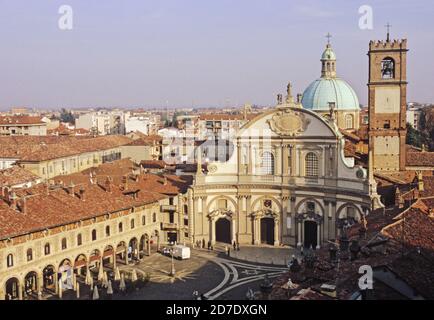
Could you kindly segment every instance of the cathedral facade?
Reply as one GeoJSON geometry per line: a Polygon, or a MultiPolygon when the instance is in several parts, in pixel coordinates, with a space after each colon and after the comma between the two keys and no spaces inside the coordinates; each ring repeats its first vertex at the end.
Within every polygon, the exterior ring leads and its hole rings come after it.
{"type": "Polygon", "coordinates": [[[233,139],[234,151],[226,162],[208,163],[206,173],[201,167],[202,150],[198,151],[198,172],[188,195],[189,204],[190,238],[192,242],[204,241],[212,243],[234,243],[258,245],[264,244],[273,246],[286,245],[320,248],[326,241],[337,238],[344,227],[361,220],[371,209],[367,171],[361,167],[355,166],[353,158],[344,158],[344,140],[339,131],[335,115],[324,117],[310,110],[302,108],[301,104],[294,102],[288,85],[288,94],[284,102],[280,97],[278,105],[274,109],[258,116],[246,124],[233,139]]]}

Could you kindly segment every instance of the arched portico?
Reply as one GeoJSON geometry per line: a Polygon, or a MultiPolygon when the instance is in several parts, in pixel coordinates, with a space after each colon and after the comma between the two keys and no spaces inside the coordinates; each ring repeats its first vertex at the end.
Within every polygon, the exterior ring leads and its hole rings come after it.
{"type": "Polygon", "coordinates": [[[38,282],[38,276],[37,272],[33,271],[32,271],[28,273],[27,273],[24,279],[24,291],[26,296],[30,297],[37,298],[37,296],[40,284],[38,282]]]}
{"type": "Polygon", "coordinates": [[[20,283],[18,279],[14,277],[7,280],[5,284],[5,300],[22,300],[22,291],[20,287],[20,283]]]}

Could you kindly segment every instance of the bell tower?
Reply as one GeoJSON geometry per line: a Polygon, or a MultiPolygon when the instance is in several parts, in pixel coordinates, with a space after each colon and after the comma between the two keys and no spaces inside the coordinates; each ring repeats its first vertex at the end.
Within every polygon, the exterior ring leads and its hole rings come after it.
{"type": "Polygon", "coordinates": [[[374,171],[400,171],[405,170],[406,158],[406,133],[407,81],[407,39],[390,41],[389,32],[386,41],[371,41],[369,45],[369,81],[368,86],[369,90],[368,94],[369,102],[369,148],[372,152],[373,168],[374,171]]]}

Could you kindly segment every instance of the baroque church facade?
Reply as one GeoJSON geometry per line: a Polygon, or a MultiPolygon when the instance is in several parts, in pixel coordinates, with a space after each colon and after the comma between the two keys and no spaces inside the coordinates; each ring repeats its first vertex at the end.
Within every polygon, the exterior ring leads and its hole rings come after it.
{"type": "Polygon", "coordinates": [[[320,248],[326,241],[337,238],[344,227],[362,219],[370,211],[371,203],[367,170],[361,167],[355,166],[353,158],[346,158],[344,154],[344,139],[340,133],[334,113],[326,117],[305,108],[293,99],[289,85],[286,100],[279,99],[278,105],[274,109],[258,116],[246,124],[233,139],[234,151],[227,162],[209,163],[205,173],[201,166],[202,150],[198,152],[198,169],[195,180],[189,191],[190,223],[191,242],[204,241],[214,243],[266,244],[275,246],[284,245],[320,248]]]}

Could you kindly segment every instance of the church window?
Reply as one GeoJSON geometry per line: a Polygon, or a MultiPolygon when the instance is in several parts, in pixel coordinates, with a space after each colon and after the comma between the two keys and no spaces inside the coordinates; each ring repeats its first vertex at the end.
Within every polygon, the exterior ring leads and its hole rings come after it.
{"type": "Polygon", "coordinates": [[[318,158],[316,154],[312,152],[311,152],[306,155],[306,176],[309,177],[318,177],[319,173],[318,166],[318,158]]]}
{"type": "Polygon", "coordinates": [[[63,238],[61,242],[61,246],[62,250],[68,249],[67,248],[67,239],[65,238],[63,238]]]}
{"type": "Polygon", "coordinates": [[[45,243],[44,249],[44,253],[45,255],[49,255],[51,250],[50,249],[50,245],[48,242],[46,245],[45,243]]]}
{"type": "Polygon", "coordinates": [[[77,237],[77,246],[81,246],[82,244],[82,234],[78,234],[77,237]]]}
{"type": "Polygon", "coordinates": [[[353,116],[349,114],[348,113],[345,117],[345,128],[348,129],[353,129],[354,127],[354,125],[353,116]]]}
{"type": "Polygon", "coordinates": [[[91,237],[92,237],[92,241],[96,241],[97,239],[97,232],[94,228],[94,230],[92,230],[91,237]]]}
{"type": "Polygon", "coordinates": [[[262,173],[265,175],[274,175],[274,155],[270,152],[266,151],[268,152],[264,152],[262,156],[262,163],[261,167],[262,169],[262,173]]]}
{"type": "Polygon", "coordinates": [[[27,250],[27,260],[28,262],[33,260],[33,251],[31,248],[27,250]]]}
{"type": "Polygon", "coordinates": [[[11,254],[10,253],[7,257],[7,267],[10,268],[8,267],[13,267],[14,264],[13,259],[13,255],[11,254]]]}
{"type": "Polygon", "coordinates": [[[388,57],[384,59],[383,59],[381,63],[381,74],[383,79],[393,79],[395,76],[395,62],[392,58],[388,57]]]}

